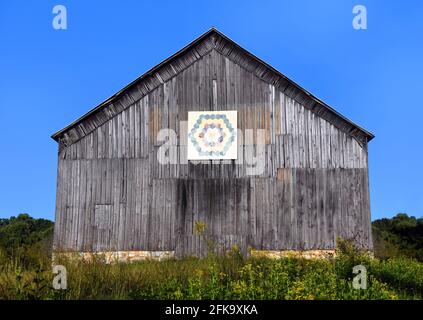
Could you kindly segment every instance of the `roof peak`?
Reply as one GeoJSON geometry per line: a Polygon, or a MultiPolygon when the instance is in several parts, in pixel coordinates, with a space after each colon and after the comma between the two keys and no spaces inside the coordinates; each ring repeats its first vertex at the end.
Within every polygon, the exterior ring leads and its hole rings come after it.
{"type": "Polygon", "coordinates": [[[216,50],[258,77],[264,81],[277,87],[286,94],[323,118],[332,123],[345,132],[364,142],[369,141],[375,136],[339,113],[331,107],[288,78],[273,67],[252,54],[220,31],[213,25],[212,27],[175,53],[158,64],[93,109],[61,130],[52,135],[53,139],[62,143],[67,146],[77,141],[103,123],[140,99],[159,86],[173,77],[212,50],[216,50]],[[86,126],[82,123],[88,118],[95,118],[96,126],[86,126]],[[111,110],[104,110],[109,106],[111,110]],[[208,38],[213,35],[218,37],[208,38]]]}

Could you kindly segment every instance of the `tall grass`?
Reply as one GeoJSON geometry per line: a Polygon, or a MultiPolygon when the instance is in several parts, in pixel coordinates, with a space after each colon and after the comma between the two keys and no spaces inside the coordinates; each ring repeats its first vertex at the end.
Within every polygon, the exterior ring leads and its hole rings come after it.
{"type": "Polygon", "coordinates": [[[408,259],[394,259],[383,261],[371,258],[346,246],[336,258],[328,260],[309,260],[294,258],[271,259],[263,258],[245,258],[235,251],[225,256],[210,255],[204,259],[191,258],[163,261],[148,261],[128,263],[105,264],[101,256],[89,261],[61,259],[60,264],[65,265],[68,273],[67,290],[55,290],[52,286],[53,276],[50,257],[36,252],[22,252],[13,256],[0,252],[0,299],[378,299],[421,298],[422,292],[423,264],[408,259]],[[363,263],[368,269],[368,288],[364,290],[354,289],[352,285],[352,266],[363,263]]]}

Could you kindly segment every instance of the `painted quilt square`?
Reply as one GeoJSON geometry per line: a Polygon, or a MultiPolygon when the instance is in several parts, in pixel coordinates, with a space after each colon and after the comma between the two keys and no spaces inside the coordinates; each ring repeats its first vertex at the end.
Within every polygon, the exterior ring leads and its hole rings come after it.
{"type": "Polygon", "coordinates": [[[189,111],[188,116],[188,160],[228,159],[237,159],[237,111],[189,111]]]}

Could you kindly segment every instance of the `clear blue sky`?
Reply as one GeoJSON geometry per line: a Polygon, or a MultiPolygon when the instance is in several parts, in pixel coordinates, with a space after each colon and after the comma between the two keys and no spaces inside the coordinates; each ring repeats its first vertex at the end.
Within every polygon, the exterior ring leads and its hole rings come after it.
{"type": "Polygon", "coordinates": [[[209,3],[173,1],[166,2],[152,1],[148,4],[138,1],[110,1],[9,1],[0,2],[0,117],[1,121],[0,158],[0,218],[26,212],[36,217],[54,218],[56,176],[57,168],[57,144],[49,136],[86,112],[161,61],[213,26],[329,104],[344,115],[375,134],[376,138],[369,145],[370,182],[372,218],[389,217],[401,212],[423,217],[423,105],[421,97],[423,90],[423,1],[315,1],[213,1],[209,3]],[[52,7],[57,4],[64,4],[68,12],[68,30],[54,30],[52,26],[52,7]],[[367,6],[367,30],[352,29],[353,8],[357,3],[367,6]]]}

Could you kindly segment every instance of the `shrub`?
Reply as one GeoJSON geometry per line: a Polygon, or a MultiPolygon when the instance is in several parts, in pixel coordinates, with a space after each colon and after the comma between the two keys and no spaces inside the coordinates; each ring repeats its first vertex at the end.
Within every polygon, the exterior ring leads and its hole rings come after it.
{"type": "Polygon", "coordinates": [[[379,279],[384,282],[389,284],[394,287],[404,291],[418,298],[423,297],[423,264],[415,260],[402,257],[397,258],[392,258],[385,260],[374,260],[371,264],[371,273],[375,275],[379,279]]]}

